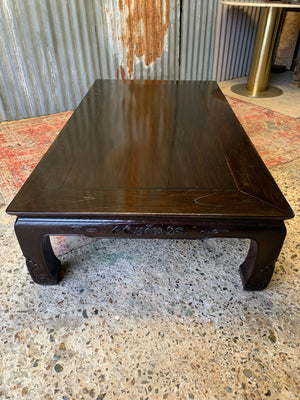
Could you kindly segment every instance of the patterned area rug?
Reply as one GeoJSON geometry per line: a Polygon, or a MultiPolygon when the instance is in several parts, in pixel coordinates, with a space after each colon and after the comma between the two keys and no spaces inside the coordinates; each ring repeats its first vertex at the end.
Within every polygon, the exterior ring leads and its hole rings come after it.
{"type": "Polygon", "coordinates": [[[290,117],[259,106],[255,106],[250,103],[226,95],[228,101],[240,122],[267,166],[271,168],[281,164],[296,160],[300,155],[300,120],[290,117]]]}
{"type": "MultiPolygon", "coordinates": [[[[0,192],[7,205],[19,189],[72,114],[72,111],[52,115],[10,122],[4,122],[0,124],[0,192]]],[[[300,124],[298,120],[246,102],[231,97],[227,97],[232,108],[266,164],[269,168],[292,161],[300,156],[300,124]]],[[[63,254],[88,243],[93,239],[77,237],[56,237],[53,241],[55,251],[59,254],[63,254]]]]}
{"type": "Polygon", "coordinates": [[[4,122],[0,123],[0,191],[7,204],[20,188],[44,154],[72,114],[72,112],[65,112],[57,114],[9,122],[4,122]]]}

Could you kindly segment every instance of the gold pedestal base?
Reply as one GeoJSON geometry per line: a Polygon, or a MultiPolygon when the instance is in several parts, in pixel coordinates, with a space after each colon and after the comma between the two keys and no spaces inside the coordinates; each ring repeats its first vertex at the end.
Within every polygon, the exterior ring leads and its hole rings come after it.
{"type": "Polygon", "coordinates": [[[257,98],[270,98],[278,96],[282,94],[282,90],[276,87],[268,86],[269,77],[274,47],[282,10],[280,7],[262,7],[256,37],[252,57],[249,73],[247,85],[241,84],[236,85],[231,88],[233,92],[243,96],[257,98]]]}
{"type": "Polygon", "coordinates": [[[279,96],[283,93],[282,90],[276,87],[270,86],[265,90],[261,92],[253,93],[253,91],[249,91],[246,86],[248,85],[244,84],[238,84],[231,87],[231,91],[242,96],[250,97],[255,98],[270,98],[279,96]]]}

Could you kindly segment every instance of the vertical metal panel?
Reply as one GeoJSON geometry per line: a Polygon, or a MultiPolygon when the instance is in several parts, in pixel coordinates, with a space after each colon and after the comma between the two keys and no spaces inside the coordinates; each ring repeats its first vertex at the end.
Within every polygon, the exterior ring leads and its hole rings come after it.
{"type": "Polygon", "coordinates": [[[246,75],[248,71],[259,12],[258,8],[223,6],[219,0],[35,0],[0,0],[0,120],[9,120],[41,115],[74,109],[96,78],[119,79],[190,79],[194,80],[209,79],[223,80],[246,75]]]}
{"type": "MultiPolygon", "coordinates": [[[[255,7],[244,7],[228,6],[222,5],[221,0],[182,0],[180,63],[180,79],[202,80],[213,79],[218,81],[246,75],[250,66],[250,62],[260,10],[255,7]]],[[[259,2],[263,0],[254,0],[251,2],[259,2]]]]}
{"type": "Polygon", "coordinates": [[[114,73],[118,77],[129,79],[176,79],[178,74],[179,36],[180,0],[120,0],[118,1],[106,1],[104,9],[106,16],[108,42],[110,50],[113,54],[112,63],[114,69],[109,72],[112,77],[114,73]]]}
{"type": "MultiPolygon", "coordinates": [[[[252,53],[260,11],[260,7],[249,7],[231,6],[223,5],[219,1],[216,14],[216,30],[215,35],[213,64],[211,78],[218,81],[226,80],[247,75],[249,71],[252,53]]],[[[261,0],[254,0],[251,2],[261,2],[261,0]]]]}
{"type": "Polygon", "coordinates": [[[180,16],[180,0],[4,0],[0,1],[0,120],[10,120],[53,113],[72,109],[76,107],[95,79],[99,78],[118,79],[178,79],[180,16]]]}
{"type": "Polygon", "coordinates": [[[182,0],[181,31],[181,42],[180,65],[180,79],[203,80],[210,79],[213,59],[213,48],[216,16],[217,0],[213,0],[209,1],[205,0],[182,0]]]}

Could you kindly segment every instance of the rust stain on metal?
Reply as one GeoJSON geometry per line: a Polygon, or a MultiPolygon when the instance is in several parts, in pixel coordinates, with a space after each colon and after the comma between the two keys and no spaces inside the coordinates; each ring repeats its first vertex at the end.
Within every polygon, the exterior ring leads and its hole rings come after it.
{"type": "Polygon", "coordinates": [[[120,66],[121,74],[121,78],[124,79],[125,79],[125,75],[126,75],[125,71],[122,65],[120,66]]]}
{"type": "MultiPolygon", "coordinates": [[[[148,66],[161,57],[165,35],[168,29],[169,23],[169,0],[119,0],[118,5],[120,13],[126,15],[126,22],[121,29],[121,40],[125,48],[127,48],[127,67],[129,76],[132,77],[133,73],[133,60],[134,55],[138,58],[144,57],[145,65],[148,66]]],[[[126,73],[121,65],[121,74],[126,73]]]]}
{"type": "Polygon", "coordinates": [[[121,79],[124,80],[126,75],[126,73],[123,67],[123,65],[120,65],[120,71],[118,68],[116,72],[118,81],[120,78],[120,72],[121,74],[121,79]]]}

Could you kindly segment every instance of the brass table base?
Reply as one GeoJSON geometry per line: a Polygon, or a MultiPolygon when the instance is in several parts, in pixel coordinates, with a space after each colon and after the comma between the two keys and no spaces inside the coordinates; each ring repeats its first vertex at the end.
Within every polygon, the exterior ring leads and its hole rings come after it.
{"type": "Polygon", "coordinates": [[[255,98],[270,98],[280,96],[283,92],[282,90],[278,88],[273,86],[269,86],[268,88],[261,92],[254,93],[253,91],[249,91],[247,88],[247,84],[237,84],[231,87],[231,91],[239,95],[255,98]]]}
{"type": "Polygon", "coordinates": [[[283,9],[275,7],[264,7],[261,11],[251,62],[248,79],[247,86],[243,85],[237,85],[232,88],[233,92],[244,96],[257,98],[261,97],[262,98],[275,97],[282,94],[281,90],[273,87],[269,87],[268,82],[271,68],[272,56],[281,15],[283,9]]]}

